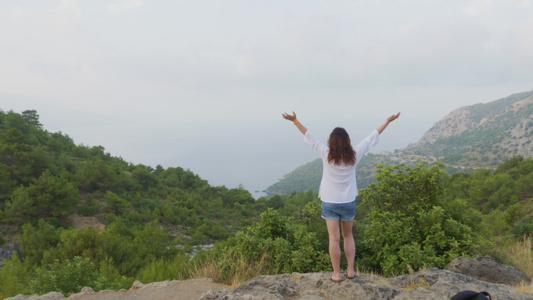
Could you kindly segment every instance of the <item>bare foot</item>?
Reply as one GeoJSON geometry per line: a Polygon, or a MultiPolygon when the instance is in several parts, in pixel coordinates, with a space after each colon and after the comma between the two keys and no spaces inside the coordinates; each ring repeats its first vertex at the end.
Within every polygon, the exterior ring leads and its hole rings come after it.
{"type": "Polygon", "coordinates": [[[340,282],[344,280],[342,276],[343,275],[337,274],[333,274],[330,278],[331,281],[336,282],[340,282]]]}

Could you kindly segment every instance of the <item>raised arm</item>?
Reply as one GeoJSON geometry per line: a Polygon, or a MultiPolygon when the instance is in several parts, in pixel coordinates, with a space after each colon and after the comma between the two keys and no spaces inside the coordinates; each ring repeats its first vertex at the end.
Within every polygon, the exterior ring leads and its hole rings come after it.
{"type": "Polygon", "coordinates": [[[305,135],[307,131],[307,128],[300,123],[297,119],[296,115],[293,110],[292,115],[285,113],[282,114],[283,118],[287,120],[292,121],[300,131],[301,133],[305,135]]]}
{"type": "Polygon", "coordinates": [[[378,133],[381,134],[390,123],[391,122],[395,120],[400,116],[400,112],[399,112],[395,115],[393,115],[387,118],[386,122],[383,124],[378,128],[377,129],[378,133]]]}

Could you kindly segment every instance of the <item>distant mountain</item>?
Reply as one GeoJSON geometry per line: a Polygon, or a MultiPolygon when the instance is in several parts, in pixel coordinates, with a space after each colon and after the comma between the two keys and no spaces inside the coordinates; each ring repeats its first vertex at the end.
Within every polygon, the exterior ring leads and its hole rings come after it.
{"type": "MultiPolygon", "coordinates": [[[[480,168],[494,168],[509,158],[515,155],[521,155],[527,157],[533,156],[533,91],[518,93],[492,102],[462,107],[453,111],[432,126],[422,137],[419,141],[393,153],[368,154],[358,166],[357,173],[358,184],[361,188],[366,186],[374,180],[376,165],[380,163],[391,164],[405,163],[409,165],[415,164],[419,160],[431,162],[440,161],[446,163],[448,172],[452,173],[480,168]]],[[[317,159],[296,169],[265,190],[269,194],[286,194],[298,190],[318,189],[320,181],[322,168],[321,161],[317,159]]]]}

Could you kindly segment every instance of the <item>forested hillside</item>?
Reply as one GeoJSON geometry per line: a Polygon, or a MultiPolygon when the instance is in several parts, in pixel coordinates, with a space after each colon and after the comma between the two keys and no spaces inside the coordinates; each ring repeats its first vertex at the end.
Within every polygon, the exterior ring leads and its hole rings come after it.
{"type": "MultiPolygon", "coordinates": [[[[446,170],[451,173],[460,172],[466,172],[479,168],[495,168],[504,161],[516,155],[527,157],[533,156],[533,91],[514,94],[508,97],[487,103],[463,107],[453,111],[432,126],[418,142],[407,147],[388,154],[370,154],[365,157],[358,166],[357,175],[359,187],[364,187],[375,180],[376,166],[381,163],[390,164],[405,163],[412,166],[419,160],[431,162],[439,161],[446,163],[446,170]]],[[[310,189],[318,190],[322,168],[321,161],[318,159],[298,168],[286,175],[280,180],[266,189],[267,194],[285,194],[293,191],[310,189]]]]}
{"type": "Polygon", "coordinates": [[[68,226],[70,215],[96,216],[107,224],[120,220],[137,224],[147,224],[154,221],[176,228],[174,234],[184,237],[193,244],[226,237],[232,232],[256,219],[259,209],[248,191],[241,189],[232,189],[211,186],[191,171],[176,167],[166,168],[131,164],[118,157],[113,157],[100,146],[76,145],[69,136],[61,133],[51,133],[43,129],[36,111],[29,110],[20,114],[0,111],[0,205],[2,212],[0,222],[15,227],[28,222],[37,226],[37,220],[44,220],[57,226],[68,226]]]}
{"type": "MultiPolygon", "coordinates": [[[[280,198],[255,200],[247,190],[212,186],[191,171],[178,167],[165,168],[131,164],[106,152],[102,146],[77,145],[67,134],[48,132],[40,122],[38,112],[30,109],[21,113],[0,111],[0,248],[17,250],[18,255],[0,270],[0,298],[11,293],[28,291],[41,292],[50,291],[59,282],[50,282],[51,275],[58,281],[63,278],[53,272],[67,276],[74,269],[83,274],[88,273],[87,279],[96,289],[129,287],[135,278],[146,278],[150,264],[159,262],[167,265],[170,260],[188,260],[186,253],[232,236],[247,226],[258,222],[260,213],[269,207],[279,208],[285,205],[280,198]]],[[[313,194],[303,194],[293,197],[294,203],[286,207],[286,212],[294,212],[317,197],[313,194]]],[[[68,278],[70,284],[80,284],[68,278]]]]}

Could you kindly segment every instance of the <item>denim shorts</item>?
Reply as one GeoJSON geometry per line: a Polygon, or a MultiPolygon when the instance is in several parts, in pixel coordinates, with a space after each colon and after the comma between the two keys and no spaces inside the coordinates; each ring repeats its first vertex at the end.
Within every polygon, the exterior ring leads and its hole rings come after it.
{"type": "Polygon", "coordinates": [[[336,220],[340,219],[342,221],[349,221],[354,219],[355,215],[355,200],[348,203],[334,203],[322,202],[322,218],[329,220],[336,220]]]}

